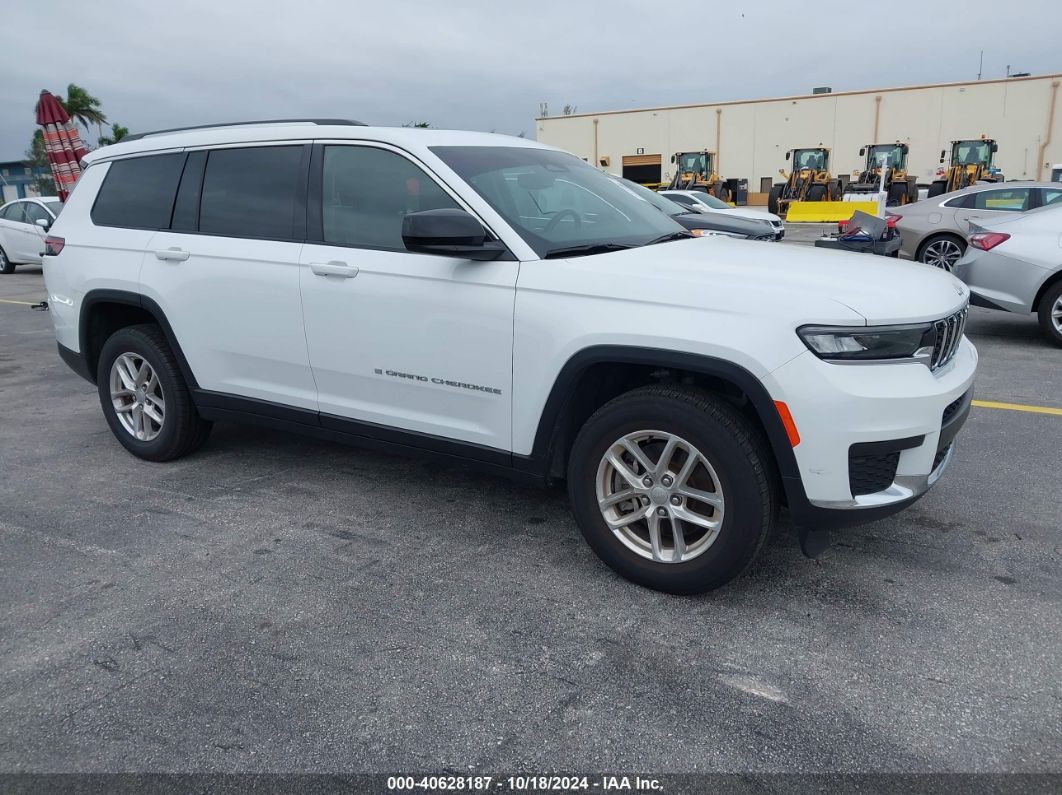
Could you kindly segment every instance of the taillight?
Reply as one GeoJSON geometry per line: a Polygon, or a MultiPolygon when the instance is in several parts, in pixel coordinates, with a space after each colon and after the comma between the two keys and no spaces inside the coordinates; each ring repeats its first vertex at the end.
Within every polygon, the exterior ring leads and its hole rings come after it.
{"type": "Polygon", "coordinates": [[[54,236],[47,236],[45,239],[45,249],[44,254],[50,256],[56,256],[61,253],[65,245],[65,238],[54,236]]]}
{"type": "Polygon", "coordinates": [[[896,214],[886,214],[885,219],[886,223],[888,227],[895,227],[896,224],[903,216],[896,214]]]}
{"type": "Polygon", "coordinates": [[[988,251],[999,245],[1009,239],[1010,235],[1005,233],[991,232],[974,233],[969,238],[970,245],[983,250],[988,251]]]}

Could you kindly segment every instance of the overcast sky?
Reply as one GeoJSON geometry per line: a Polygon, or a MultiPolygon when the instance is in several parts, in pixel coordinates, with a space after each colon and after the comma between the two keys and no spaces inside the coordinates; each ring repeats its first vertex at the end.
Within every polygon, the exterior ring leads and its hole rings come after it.
{"type": "Polygon", "coordinates": [[[984,78],[1002,77],[1007,67],[1036,74],[1062,71],[1059,0],[834,2],[596,0],[372,0],[176,0],[149,2],[4,0],[0,5],[0,160],[21,159],[34,130],[33,106],[42,87],[63,94],[73,81],[100,98],[107,117],[137,131],[221,121],[287,117],[345,117],[385,126],[427,120],[434,126],[533,135],[540,101],[556,115],[566,102],[588,111],[805,93],[822,84],[838,90],[975,79],[980,49],[984,48],[984,78]],[[883,59],[874,58],[875,10],[888,25],[883,59]]]}

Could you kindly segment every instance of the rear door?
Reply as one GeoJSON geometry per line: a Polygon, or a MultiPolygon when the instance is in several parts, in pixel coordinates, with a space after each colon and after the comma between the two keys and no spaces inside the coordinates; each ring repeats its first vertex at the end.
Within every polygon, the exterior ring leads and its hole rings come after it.
{"type": "Polygon", "coordinates": [[[1033,189],[1028,187],[1002,187],[971,193],[961,207],[955,211],[956,225],[963,234],[969,234],[971,223],[977,219],[984,219],[1005,217],[1010,214],[1023,212],[1033,207],[1033,189]]]}
{"type": "Polygon", "coordinates": [[[174,206],[171,229],[157,232],[150,241],[141,272],[142,292],[162,306],[201,389],[213,394],[199,395],[203,403],[234,397],[253,399],[241,407],[257,413],[285,416],[286,407],[316,411],[316,391],[310,370],[303,327],[299,285],[299,261],[305,226],[305,182],[309,159],[309,145],[285,143],[276,145],[237,146],[190,152],[174,206]]]}
{"type": "Polygon", "coordinates": [[[39,261],[39,251],[33,252],[34,244],[40,240],[39,236],[34,233],[32,224],[27,215],[26,211],[29,203],[20,201],[9,205],[5,210],[2,224],[4,229],[3,244],[8,257],[15,262],[39,261]]]}

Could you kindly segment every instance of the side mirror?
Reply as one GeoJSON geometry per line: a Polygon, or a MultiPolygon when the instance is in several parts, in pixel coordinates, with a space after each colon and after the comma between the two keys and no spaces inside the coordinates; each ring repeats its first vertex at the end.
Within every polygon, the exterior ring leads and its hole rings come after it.
{"type": "Polygon", "coordinates": [[[676,156],[673,154],[670,159],[671,164],[676,162],[676,156]]]}
{"type": "Polygon", "coordinates": [[[994,142],[991,146],[991,152],[995,153],[998,152],[998,144],[994,142]]]}
{"type": "Polygon", "coordinates": [[[487,240],[485,228],[467,211],[452,208],[418,211],[407,215],[403,218],[402,237],[406,249],[412,252],[454,257],[475,260],[494,260],[507,250],[500,241],[487,240]]]}
{"type": "Polygon", "coordinates": [[[787,151],[785,157],[786,161],[790,160],[791,155],[791,151],[787,151]]]}
{"type": "Polygon", "coordinates": [[[859,150],[859,155],[860,157],[864,157],[866,153],[866,148],[864,147],[859,150]]]}
{"type": "Polygon", "coordinates": [[[37,219],[34,224],[46,232],[50,229],[51,225],[51,221],[47,219],[37,219]]]}
{"type": "Polygon", "coordinates": [[[944,161],[946,157],[946,150],[941,150],[940,158],[940,162],[944,162],[944,161]]]}

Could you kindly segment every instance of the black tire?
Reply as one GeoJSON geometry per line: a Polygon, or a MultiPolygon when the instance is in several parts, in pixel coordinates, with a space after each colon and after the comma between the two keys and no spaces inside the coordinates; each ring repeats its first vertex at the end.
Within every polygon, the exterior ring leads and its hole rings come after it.
{"type": "Polygon", "coordinates": [[[935,181],[930,184],[928,191],[927,197],[931,198],[945,193],[947,188],[947,181],[935,181]]]}
{"type": "Polygon", "coordinates": [[[1055,306],[1062,301],[1062,279],[1051,285],[1041,298],[1037,314],[1042,333],[1046,338],[1057,346],[1062,347],[1062,331],[1055,324],[1052,317],[1055,306]]]}
{"type": "Polygon", "coordinates": [[[915,258],[919,262],[941,268],[950,272],[954,269],[954,266],[966,251],[967,245],[966,241],[958,235],[947,233],[931,235],[919,245],[915,258]],[[950,265],[946,266],[935,260],[933,248],[938,244],[947,244],[953,250],[950,265]]]}
{"type": "Polygon", "coordinates": [[[768,195],[768,211],[773,214],[778,215],[779,213],[779,199],[783,190],[783,186],[776,185],[771,188],[768,195]]]}
{"type": "Polygon", "coordinates": [[[825,200],[827,193],[827,186],[822,184],[814,184],[808,188],[806,196],[806,201],[816,201],[825,200]]]}
{"type": "Polygon", "coordinates": [[[159,327],[154,325],[145,324],[120,328],[107,339],[101,350],[97,372],[98,394],[105,418],[116,438],[133,455],[149,461],[166,461],[182,457],[192,452],[205,442],[213,424],[202,419],[196,410],[176,359],[159,327]],[[132,353],[144,359],[157,374],[165,401],[164,420],[157,436],[148,442],[135,438],[122,424],[113,405],[110,392],[110,373],[115,360],[124,353],[132,353]]]}
{"type": "Polygon", "coordinates": [[[14,273],[15,269],[15,264],[8,257],[1,246],[0,248],[0,274],[8,275],[14,273]]]}
{"type": "Polygon", "coordinates": [[[894,182],[889,186],[887,194],[887,206],[898,206],[902,203],[904,198],[907,194],[907,187],[906,183],[898,183],[894,182]]]}
{"type": "Polygon", "coordinates": [[[772,457],[766,442],[749,420],[722,399],[699,389],[667,386],[649,386],[623,394],[599,409],[584,425],[573,444],[568,467],[568,487],[573,510],[583,536],[598,556],[618,574],[642,586],[674,594],[697,594],[718,588],[741,574],[756,558],[776,521],[779,501],[772,457]],[[637,554],[617,538],[604,519],[598,505],[596,486],[598,466],[607,450],[625,435],[640,430],[655,430],[680,436],[699,450],[715,469],[726,503],[720,530],[713,543],[694,558],[681,563],[659,562],[637,554]]]}
{"type": "Polygon", "coordinates": [[[833,201],[840,201],[843,196],[843,189],[839,180],[831,183],[830,194],[830,199],[833,201]]]}
{"type": "Polygon", "coordinates": [[[729,202],[730,198],[730,192],[722,181],[715,183],[715,197],[724,202],[729,202]]]}

